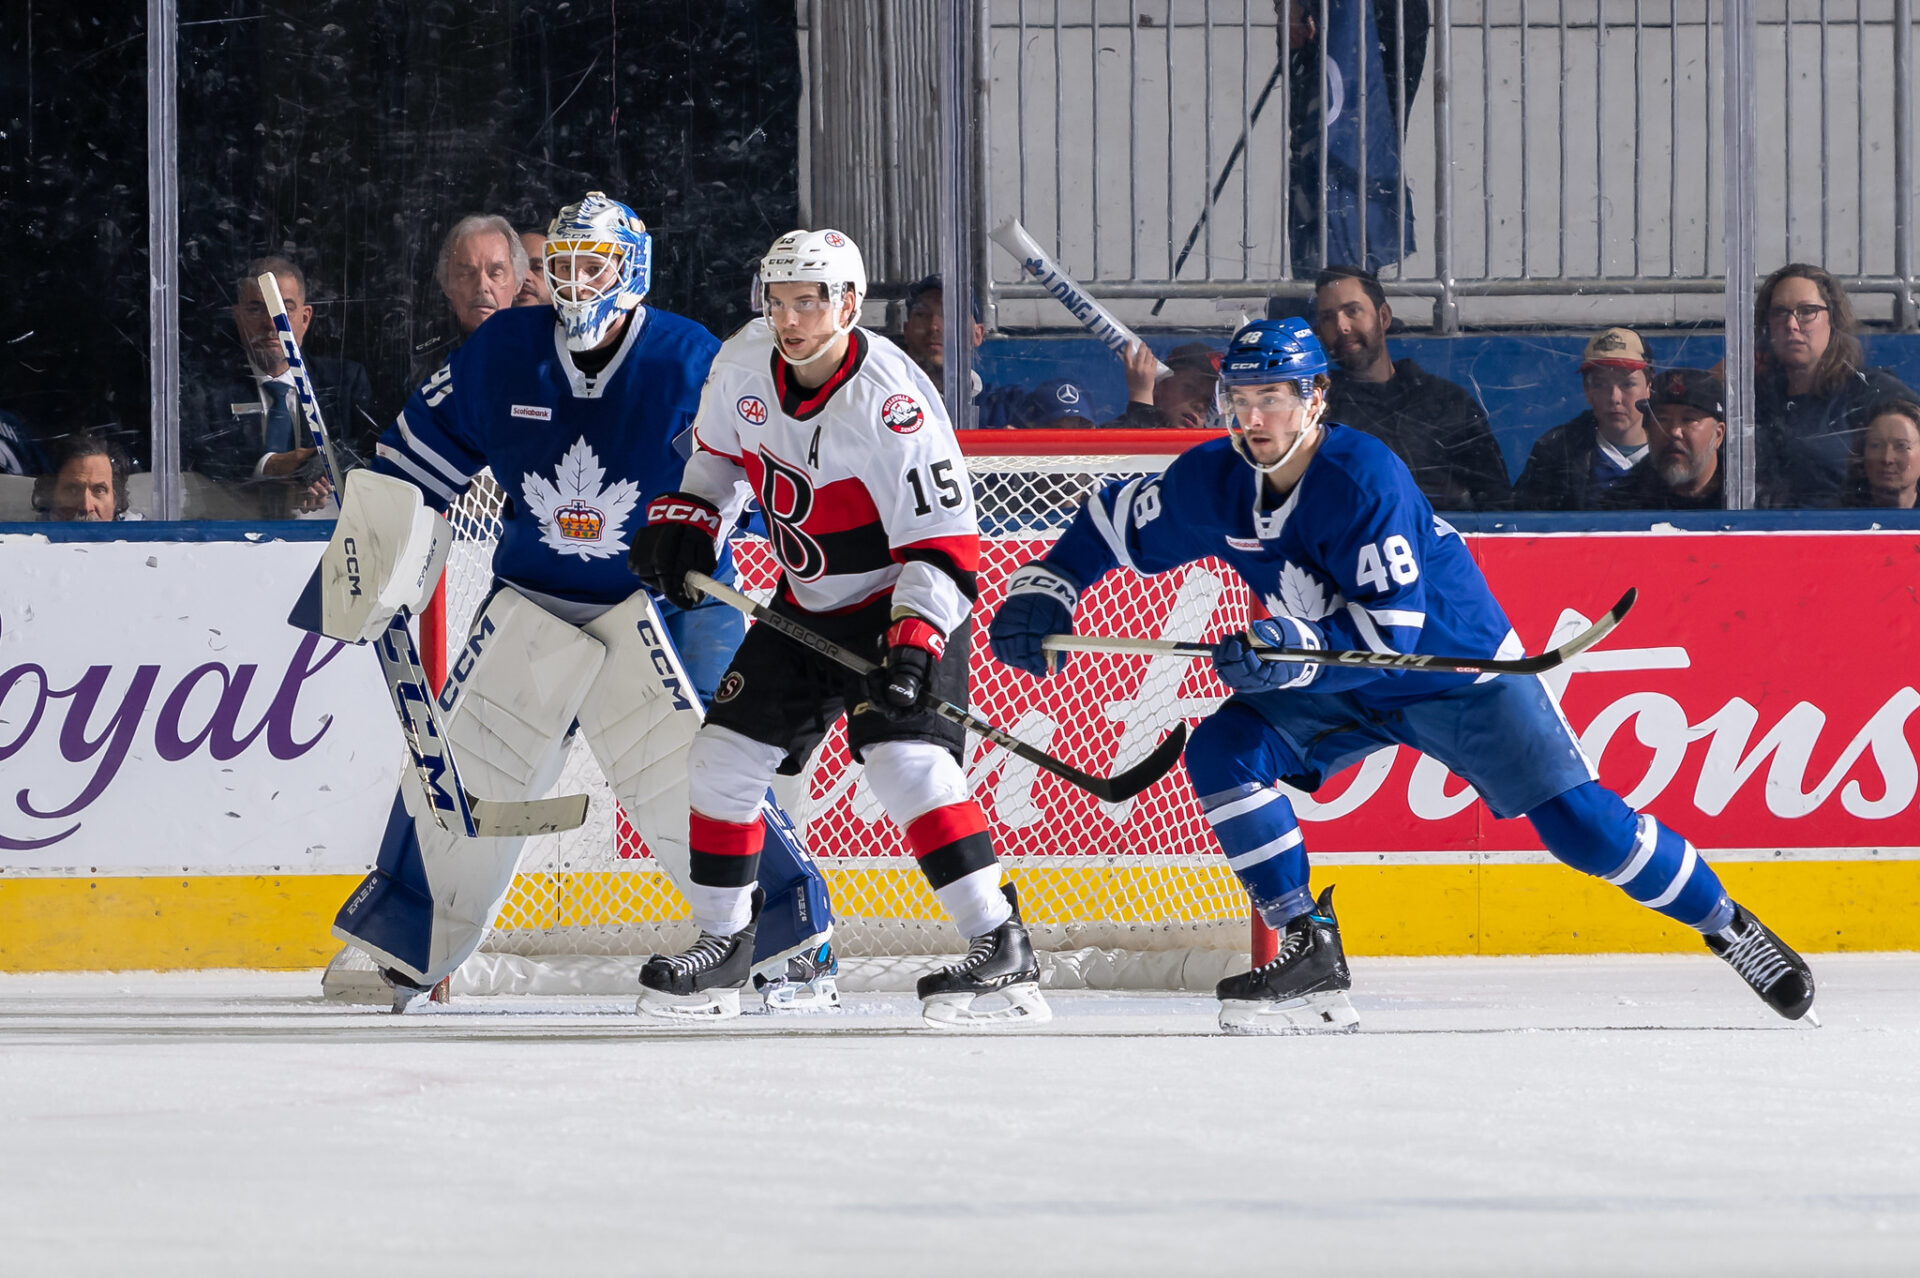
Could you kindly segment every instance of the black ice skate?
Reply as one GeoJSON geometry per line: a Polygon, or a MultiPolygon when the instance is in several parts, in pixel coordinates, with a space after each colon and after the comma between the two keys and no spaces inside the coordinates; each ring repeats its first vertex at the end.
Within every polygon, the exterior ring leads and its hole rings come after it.
{"type": "Polygon", "coordinates": [[[1219,1026],[1229,1034],[1284,1034],[1320,1031],[1349,1032],[1356,1028],[1358,1019],[1346,993],[1352,984],[1331,902],[1333,887],[1324,889],[1311,911],[1288,922],[1280,934],[1277,954],[1270,962],[1217,983],[1216,994],[1220,1001],[1219,1026]]]}
{"type": "Polygon", "coordinates": [[[691,947],[674,956],[654,955],[641,969],[640,980],[642,991],[636,1009],[639,1013],[669,1019],[698,1020],[726,1019],[740,1015],[739,994],[750,974],[756,927],[763,899],[759,888],[753,890],[750,922],[731,936],[719,937],[703,930],[691,947]]]}
{"type": "Polygon", "coordinates": [[[1787,1019],[1796,1020],[1808,1015],[1815,1026],[1819,1024],[1817,1016],[1809,1015],[1816,991],[1810,969],[1804,960],[1757,919],[1736,903],[1734,917],[1728,927],[1705,938],[1708,948],[1732,966],[1768,1006],[1787,1019]]]}
{"type": "Polygon", "coordinates": [[[765,1010],[769,1012],[806,1012],[832,1010],[839,1006],[837,979],[839,966],[830,941],[824,941],[816,947],[784,960],[777,974],[755,973],[752,978],[754,988],[762,994],[765,1010]]]}
{"type": "Polygon", "coordinates": [[[917,993],[923,1003],[923,1018],[928,1026],[941,1029],[999,1028],[1015,1024],[1041,1024],[1051,1019],[1051,1009],[1038,991],[1039,971],[1011,884],[1001,886],[1013,912],[1007,921],[994,929],[972,939],[966,956],[958,963],[935,971],[917,981],[917,993]],[[982,996],[1000,1000],[1003,1005],[981,1008],[975,1004],[982,996]]]}

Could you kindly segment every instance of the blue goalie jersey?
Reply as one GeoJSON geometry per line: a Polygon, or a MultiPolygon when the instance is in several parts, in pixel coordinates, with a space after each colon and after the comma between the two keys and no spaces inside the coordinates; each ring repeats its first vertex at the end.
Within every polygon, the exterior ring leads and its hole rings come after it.
{"type": "Polygon", "coordinates": [[[374,469],[415,483],[442,512],[488,466],[510,499],[493,565],[496,576],[514,585],[572,602],[599,605],[619,603],[640,587],[625,562],[632,533],[642,525],[651,498],[678,489],[691,444],[690,426],[719,341],[691,319],[641,307],[605,368],[589,378],[568,357],[552,307],[520,307],[496,312],[411,396],[404,410],[381,437],[374,469]]]}
{"type": "MultiPolygon", "coordinates": [[[[1045,560],[1087,589],[1116,566],[1152,574],[1212,556],[1231,564],[1269,611],[1316,623],[1328,648],[1510,658],[1522,655],[1521,644],[1458,533],[1434,512],[1400,459],[1372,435],[1332,424],[1294,490],[1281,501],[1224,438],[1200,445],[1177,457],[1163,474],[1115,483],[1091,498],[1045,560]]],[[[1381,707],[1410,703],[1474,679],[1471,674],[1310,665],[1303,692],[1349,692],[1381,707]]]]}

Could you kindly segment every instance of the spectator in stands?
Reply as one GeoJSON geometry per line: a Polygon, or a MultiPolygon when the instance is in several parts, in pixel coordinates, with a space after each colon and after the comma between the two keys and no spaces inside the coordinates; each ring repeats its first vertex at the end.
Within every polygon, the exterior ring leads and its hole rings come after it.
{"type": "MultiPolygon", "coordinates": [[[[906,295],[906,311],[902,332],[902,344],[907,353],[944,394],[944,292],[940,274],[931,274],[911,286],[906,295]]],[[[977,350],[984,342],[985,330],[978,295],[971,298],[972,321],[970,342],[977,350]]],[[[977,402],[985,388],[977,368],[973,373],[973,393],[977,402]]]]}
{"type": "Polygon", "coordinates": [[[1602,508],[1688,510],[1724,507],[1722,452],[1725,436],[1724,388],[1721,378],[1704,369],[1676,368],[1661,371],[1653,377],[1649,398],[1651,415],[1647,457],[1622,481],[1609,488],[1602,497],[1602,508]]]}
{"type": "Polygon", "coordinates": [[[1510,508],[1513,494],[1502,455],[1483,409],[1464,388],[1426,373],[1411,357],[1394,363],[1387,352],[1386,335],[1393,316],[1376,276],[1352,266],[1329,266],[1316,277],[1313,318],[1315,332],[1335,365],[1325,420],[1355,427],[1382,439],[1406,462],[1418,486],[1437,510],[1500,510],[1510,508]]]}
{"type": "Polygon", "coordinates": [[[1849,486],[1847,506],[1915,509],[1916,494],[1920,487],[1920,405],[1904,399],[1881,401],[1869,409],[1862,444],[1862,451],[1849,486]]]}
{"type": "Polygon", "coordinates": [[[32,502],[42,520],[65,522],[106,522],[140,517],[129,513],[128,477],[132,467],[126,453],[104,436],[92,431],[79,431],[54,440],[47,451],[49,468],[34,484],[32,502]]]}
{"type": "Polygon", "coordinates": [[[1771,274],[1756,297],[1756,425],[1758,494],[1761,505],[1794,508],[1839,505],[1852,456],[1857,455],[1870,408],[1889,398],[1913,399],[1913,393],[1886,368],[1866,368],[1855,317],[1844,289],[1827,270],[1803,263],[1790,263],[1771,274]]]}
{"type": "Polygon", "coordinates": [[[1088,400],[1080,385],[1065,379],[1055,379],[1026,394],[1024,413],[1015,424],[1023,427],[1053,429],[1092,429],[1096,424],[1086,415],[1088,400]]]}
{"type": "Polygon", "coordinates": [[[463,335],[469,335],[497,310],[510,307],[529,272],[529,254],[520,237],[502,216],[472,213],[456,222],[443,239],[434,274],[463,335]]]}
{"type": "Polygon", "coordinates": [[[513,298],[512,306],[547,305],[552,301],[544,270],[544,253],[545,237],[543,232],[528,231],[520,233],[519,239],[527,256],[527,266],[518,291],[513,298]]]}
{"type": "Polygon", "coordinates": [[[314,315],[305,274],[291,259],[276,255],[254,259],[237,282],[232,315],[249,364],[249,376],[197,379],[183,400],[188,468],[236,486],[263,519],[320,510],[331,492],[307,428],[281,344],[256,279],[260,274],[273,273],[287,308],[289,324],[306,357],[307,372],[344,466],[369,457],[382,427],[371,415],[372,393],[366,370],[354,361],[313,354],[304,343],[314,315]]]}
{"type": "Polygon", "coordinates": [[[12,413],[0,409],[0,473],[21,476],[39,475],[47,469],[37,441],[22,421],[12,413]]]}
{"type": "Polygon", "coordinates": [[[1160,380],[1157,376],[1159,357],[1142,340],[1124,358],[1130,400],[1123,414],[1102,424],[1106,427],[1129,429],[1206,429],[1214,419],[1220,355],[1203,343],[1188,343],[1175,348],[1164,360],[1172,375],[1160,380]]]}
{"type": "Polygon", "coordinates": [[[1646,456],[1650,360],[1643,340],[1630,329],[1616,327],[1606,329],[1587,343],[1579,369],[1588,408],[1577,417],[1545,432],[1534,444],[1522,474],[1515,486],[1514,507],[1523,510],[1562,511],[1596,509],[1604,492],[1622,479],[1646,456]]]}

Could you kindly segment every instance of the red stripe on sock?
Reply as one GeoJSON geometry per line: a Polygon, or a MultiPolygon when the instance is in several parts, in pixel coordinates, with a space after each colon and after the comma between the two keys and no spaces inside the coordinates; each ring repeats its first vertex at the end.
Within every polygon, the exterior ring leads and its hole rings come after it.
{"type": "Polygon", "coordinates": [[[690,813],[690,845],[692,850],[712,855],[731,856],[744,856],[755,855],[761,851],[765,831],[764,820],[758,816],[750,823],[734,823],[712,819],[694,811],[690,813]]]}
{"type": "Polygon", "coordinates": [[[931,810],[909,823],[904,833],[914,856],[920,858],[969,836],[984,833],[987,828],[986,818],[977,803],[969,800],[931,810]]]}

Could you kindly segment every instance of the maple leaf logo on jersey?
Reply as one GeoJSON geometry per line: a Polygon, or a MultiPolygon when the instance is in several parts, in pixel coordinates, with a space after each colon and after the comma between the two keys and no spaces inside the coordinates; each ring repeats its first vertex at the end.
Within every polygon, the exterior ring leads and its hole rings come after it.
{"type": "Polygon", "coordinates": [[[543,543],[559,553],[589,560],[606,558],[625,553],[628,547],[622,531],[640,496],[638,485],[627,480],[602,488],[605,471],[583,437],[571,447],[558,464],[554,483],[530,472],[523,475],[523,492],[529,510],[540,523],[543,543]]]}
{"type": "Polygon", "coordinates": [[[1343,597],[1336,591],[1329,596],[1325,586],[1307,570],[1291,562],[1282,564],[1278,594],[1267,593],[1262,600],[1270,612],[1283,614],[1310,621],[1318,621],[1345,605],[1343,597]]]}

